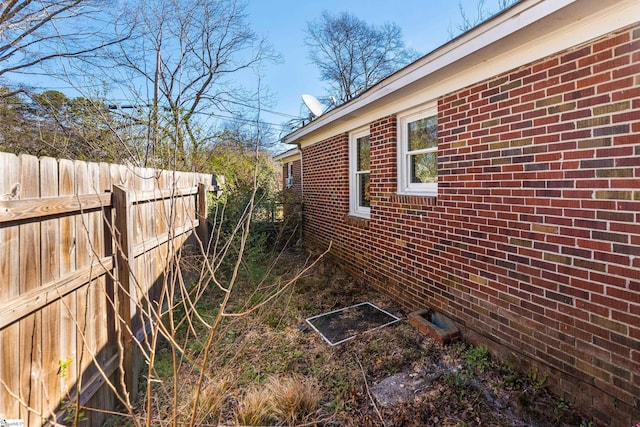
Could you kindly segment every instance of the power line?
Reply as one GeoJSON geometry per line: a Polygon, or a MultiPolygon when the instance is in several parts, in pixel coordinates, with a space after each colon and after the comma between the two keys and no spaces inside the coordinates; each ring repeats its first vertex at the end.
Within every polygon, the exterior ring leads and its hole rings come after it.
{"type": "MultiPolygon", "coordinates": [[[[299,119],[302,117],[298,116],[259,107],[238,101],[226,100],[225,102],[246,107],[263,112],[281,116],[286,118],[293,119],[299,119]]],[[[113,101],[112,99],[113,103],[109,104],[109,108],[114,109],[129,109],[149,107],[153,104],[150,103],[145,104],[143,103],[135,104],[131,104],[129,100],[125,99],[118,99],[113,101]],[[119,102],[122,105],[118,106],[119,102]]],[[[169,110],[165,106],[165,111],[169,110]]]]}
{"type": "MultiPolygon", "coordinates": [[[[71,90],[97,88],[104,88],[104,84],[92,84],[69,86],[42,86],[30,84],[26,84],[27,87],[43,91],[50,90],[71,90]]],[[[224,102],[262,111],[266,113],[272,114],[291,119],[298,119],[301,117],[299,116],[260,107],[239,101],[227,100],[224,102]]],[[[122,99],[117,101],[130,102],[130,100],[122,99]]],[[[37,75],[41,73],[33,73],[37,75]]],[[[136,107],[128,107],[132,109],[136,107]]]]}
{"type": "MultiPolygon", "coordinates": [[[[216,113],[198,112],[194,112],[194,114],[203,115],[224,119],[240,121],[250,123],[257,123],[272,126],[283,126],[286,124],[280,123],[267,122],[265,121],[246,118],[239,116],[228,116],[216,113]]],[[[120,105],[111,103],[106,106],[111,110],[132,109],[149,108],[153,105],[150,104],[141,104],[137,105],[129,104],[120,105]]],[[[170,111],[169,107],[159,107],[164,111],[170,111]]],[[[292,116],[298,119],[300,117],[292,116]]]]}
{"type": "Polygon", "coordinates": [[[283,116],[283,117],[299,119],[301,117],[294,115],[293,115],[286,113],[279,112],[267,109],[261,107],[259,108],[255,106],[237,101],[235,101],[227,100],[227,102],[234,104],[251,108],[273,114],[283,116]]]}

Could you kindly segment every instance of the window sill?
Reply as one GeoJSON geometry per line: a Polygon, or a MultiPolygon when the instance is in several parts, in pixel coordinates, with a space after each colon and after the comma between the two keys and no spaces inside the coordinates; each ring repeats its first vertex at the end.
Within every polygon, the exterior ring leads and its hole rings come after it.
{"type": "Polygon", "coordinates": [[[369,228],[370,219],[368,218],[361,217],[350,215],[346,215],[345,217],[345,221],[347,225],[368,230],[369,228]]]}

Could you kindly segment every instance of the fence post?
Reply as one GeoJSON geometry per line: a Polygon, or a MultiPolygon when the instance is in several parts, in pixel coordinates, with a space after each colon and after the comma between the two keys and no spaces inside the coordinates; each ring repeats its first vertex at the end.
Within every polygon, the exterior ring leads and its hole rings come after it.
{"type": "Polygon", "coordinates": [[[134,236],[133,232],[132,213],[133,204],[127,189],[116,185],[113,189],[114,224],[116,244],[115,253],[115,260],[117,268],[118,289],[114,292],[117,323],[118,338],[121,342],[121,367],[124,371],[126,389],[122,392],[128,392],[131,400],[136,399],[138,378],[134,355],[132,315],[132,296],[135,295],[133,288],[134,283],[133,272],[133,240],[134,236]]]}
{"type": "Polygon", "coordinates": [[[197,233],[200,240],[204,248],[207,248],[208,238],[207,208],[207,198],[206,185],[203,183],[198,183],[197,205],[198,227],[197,233]]]}

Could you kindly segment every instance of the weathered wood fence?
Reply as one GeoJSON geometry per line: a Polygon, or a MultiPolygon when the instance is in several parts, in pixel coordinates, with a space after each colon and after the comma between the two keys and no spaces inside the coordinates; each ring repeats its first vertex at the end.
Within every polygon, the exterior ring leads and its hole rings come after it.
{"type": "MultiPolygon", "coordinates": [[[[154,304],[160,293],[163,280],[172,269],[172,255],[190,238],[206,239],[206,192],[211,190],[212,176],[114,165],[0,153],[0,419],[23,419],[27,426],[42,425],[70,414],[77,397],[81,405],[108,410],[114,408],[115,396],[108,383],[134,394],[137,386],[136,351],[134,339],[143,340],[145,323],[141,310],[154,304]]],[[[87,423],[98,426],[105,417],[100,411],[86,411],[87,423]]]]}

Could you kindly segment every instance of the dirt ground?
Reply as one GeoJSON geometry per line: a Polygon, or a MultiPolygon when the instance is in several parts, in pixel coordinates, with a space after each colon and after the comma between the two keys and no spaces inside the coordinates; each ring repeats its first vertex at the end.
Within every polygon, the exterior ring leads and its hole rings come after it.
{"type": "MultiPolygon", "coordinates": [[[[493,360],[485,347],[476,348],[462,342],[444,347],[422,335],[406,321],[406,313],[394,302],[351,277],[329,261],[324,260],[282,292],[285,280],[309,261],[303,252],[289,251],[270,269],[266,266],[245,266],[242,283],[234,292],[229,309],[238,312],[261,303],[265,304],[246,316],[227,319],[218,332],[206,379],[225,391],[219,408],[199,420],[199,425],[238,425],[237,411],[243,405],[250,390],[266,386],[273,378],[293,377],[311,381],[318,397],[318,404],[312,413],[288,422],[273,422],[279,425],[356,426],[590,426],[594,424],[549,392],[544,378],[533,372],[521,372],[506,361],[493,360]],[[364,334],[336,346],[329,346],[304,320],[309,317],[367,301],[403,319],[398,323],[364,334]],[[276,298],[268,300],[279,289],[281,293],[276,298]]],[[[163,386],[154,386],[153,419],[170,417],[172,392],[179,386],[178,394],[184,395],[183,411],[189,408],[190,385],[194,384],[198,372],[186,363],[181,364],[180,379],[173,388],[169,379],[174,374],[168,365],[172,355],[164,346],[159,349],[155,367],[163,386]]],[[[202,353],[202,338],[185,342],[193,361],[202,353]]],[[[217,296],[204,297],[199,304],[201,308],[214,307],[220,302],[217,296]]],[[[146,411],[141,402],[139,412],[146,411]]]]}

